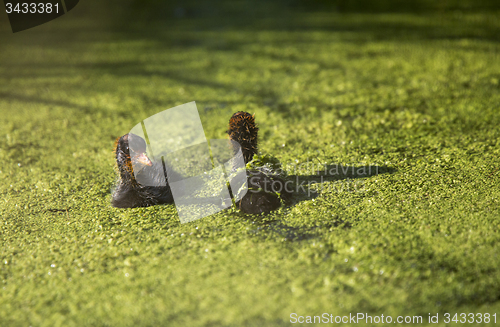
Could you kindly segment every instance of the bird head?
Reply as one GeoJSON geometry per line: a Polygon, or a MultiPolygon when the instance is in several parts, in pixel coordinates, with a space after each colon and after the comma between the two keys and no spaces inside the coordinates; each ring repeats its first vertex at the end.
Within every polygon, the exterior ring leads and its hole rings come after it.
{"type": "Polygon", "coordinates": [[[143,138],[130,132],[117,139],[115,143],[115,153],[118,167],[122,176],[127,175],[132,178],[134,169],[139,170],[147,166],[152,166],[152,163],[146,153],[147,146],[143,138]]]}
{"type": "Polygon", "coordinates": [[[243,155],[245,163],[247,163],[253,159],[254,154],[257,154],[258,146],[258,128],[255,122],[255,116],[246,112],[240,111],[233,114],[229,121],[229,128],[227,132],[231,140],[236,142],[240,145],[243,155]]]}

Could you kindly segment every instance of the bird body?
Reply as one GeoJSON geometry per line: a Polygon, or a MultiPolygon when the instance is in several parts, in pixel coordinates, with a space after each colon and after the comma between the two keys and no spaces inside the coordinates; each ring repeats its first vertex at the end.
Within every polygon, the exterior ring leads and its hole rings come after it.
{"type": "Polygon", "coordinates": [[[174,201],[170,187],[167,178],[167,174],[162,163],[153,162],[146,156],[146,143],[142,137],[129,133],[117,139],[115,150],[116,157],[119,174],[119,181],[112,195],[112,206],[120,208],[126,208],[145,207],[160,204],[174,203],[174,201]]]}
{"type": "Polygon", "coordinates": [[[278,209],[281,205],[281,200],[287,201],[291,199],[291,192],[287,188],[286,181],[280,177],[270,173],[265,169],[252,169],[247,171],[247,184],[248,190],[241,200],[236,203],[236,206],[243,212],[251,214],[257,214],[266,213],[278,209]]]}
{"type": "MultiPolygon", "coordinates": [[[[287,200],[291,199],[292,191],[287,189],[286,181],[272,172],[272,170],[262,167],[255,167],[246,171],[247,177],[247,193],[235,204],[241,211],[250,214],[255,214],[268,213],[281,207],[281,200],[287,200]]],[[[234,113],[229,122],[229,128],[227,132],[231,141],[236,142],[239,146],[234,146],[235,156],[240,148],[246,165],[252,161],[258,150],[258,128],[255,123],[255,117],[248,113],[239,111],[241,112],[234,113]]]]}

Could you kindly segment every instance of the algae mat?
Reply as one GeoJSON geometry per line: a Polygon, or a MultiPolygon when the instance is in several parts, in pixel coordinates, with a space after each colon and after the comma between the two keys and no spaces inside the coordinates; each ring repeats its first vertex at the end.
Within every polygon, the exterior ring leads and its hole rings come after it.
{"type": "Polygon", "coordinates": [[[499,207],[500,183],[500,53],[498,12],[451,12],[439,13],[349,14],[294,12],[282,17],[256,19],[242,23],[228,19],[226,24],[187,16],[173,24],[155,22],[122,29],[69,14],[45,25],[15,35],[2,23],[0,50],[0,314],[1,326],[281,326],[312,316],[342,317],[361,313],[376,316],[422,316],[422,325],[438,313],[441,326],[447,313],[490,314],[490,323],[500,308],[499,207]],[[278,157],[297,187],[293,203],[267,216],[246,216],[232,209],[188,224],[180,224],[173,205],[125,210],[110,207],[110,193],[116,178],[112,149],[114,140],[142,120],[162,110],[194,100],[201,110],[223,112],[207,133],[224,139],[230,113],[241,110],[254,113],[260,128],[260,152],[278,157]]]}

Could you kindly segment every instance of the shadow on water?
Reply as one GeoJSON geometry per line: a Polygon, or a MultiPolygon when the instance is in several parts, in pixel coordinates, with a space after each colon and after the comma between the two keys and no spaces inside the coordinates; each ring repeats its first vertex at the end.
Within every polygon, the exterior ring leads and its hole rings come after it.
{"type": "Polygon", "coordinates": [[[352,166],[345,166],[336,164],[330,165],[320,165],[312,168],[313,172],[308,175],[290,175],[287,179],[292,181],[295,189],[293,190],[296,198],[298,197],[306,199],[311,199],[317,197],[319,193],[344,192],[348,192],[363,191],[364,184],[362,183],[364,178],[390,173],[393,173],[397,170],[391,167],[374,165],[352,166]],[[328,182],[341,182],[339,183],[328,183],[330,187],[324,186],[328,182]]]}
{"type": "MultiPolygon", "coordinates": [[[[143,12],[139,16],[136,10],[129,10],[129,18],[125,19],[121,18],[125,29],[129,26],[132,17],[144,26],[151,26],[165,22],[177,26],[182,26],[183,30],[212,31],[218,32],[231,31],[270,31],[305,32],[320,31],[345,33],[345,37],[357,41],[363,42],[369,39],[402,41],[410,39],[416,41],[440,39],[456,39],[467,38],[494,41],[500,40],[500,36],[497,32],[496,20],[491,14],[500,9],[500,2],[493,0],[445,0],[436,5],[426,0],[405,1],[393,0],[380,1],[360,0],[355,1],[329,0],[286,0],[268,1],[244,0],[237,3],[224,1],[203,0],[185,2],[181,5],[167,4],[163,1],[153,0],[146,5],[137,6],[143,12]],[[477,13],[490,14],[489,18],[477,18],[477,13]]],[[[211,40],[200,41],[189,40],[188,44],[196,44],[219,50],[238,50],[242,44],[231,42],[215,42],[211,40]]],[[[166,34],[160,33],[148,33],[148,38],[163,39],[166,34]]],[[[286,42],[286,37],[272,41],[275,43],[286,42]]],[[[140,0],[130,0],[130,9],[140,0]]],[[[175,43],[179,45],[187,43],[179,38],[175,43]]],[[[302,42],[315,42],[306,37],[302,42]]]]}
{"type": "Polygon", "coordinates": [[[291,226],[279,220],[269,220],[258,222],[256,228],[249,231],[256,236],[267,237],[279,237],[283,238],[287,241],[300,241],[312,239],[319,237],[321,232],[326,229],[331,230],[339,228],[351,228],[351,223],[337,218],[337,219],[325,224],[318,225],[310,227],[301,227],[291,226]]]}
{"type": "MultiPolygon", "coordinates": [[[[382,174],[391,174],[397,171],[395,168],[384,166],[371,165],[357,166],[346,166],[335,164],[331,165],[322,165],[320,169],[309,175],[290,175],[286,178],[290,183],[290,187],[293,187],[293,198],[291,202],[286,204],[289,206],[294,206],[303,201],[311,200],[325,193],[358,192],[364,192],[364,179],[382,174]],[[327,183],[329,187],[324,187],[327,183]]],[[[351,223],[336,217],[327,223],[321,222],[317,225],[310,227],[302,227],[290,226],[279,219],[275,219],[271,214],[261,219],[255,219],[255,216],[249,217],[257,227],[249,232],[263,237],[276,236],[284,238],[288,241],[301,241],[319,237],[322,231],[340,228],[352,228],[351,223]]]]}

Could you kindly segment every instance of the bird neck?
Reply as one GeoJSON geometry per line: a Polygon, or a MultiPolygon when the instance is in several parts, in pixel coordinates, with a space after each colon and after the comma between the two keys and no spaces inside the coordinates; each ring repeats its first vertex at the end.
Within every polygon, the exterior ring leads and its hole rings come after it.
{"type": "Polygon", "coordinates": [[[118,166],[120,174],[120,177],[123,183],[124,182],[129,183],[134,185],[138,184],[135,177],[134,172],[130,158],[130,157],[124,154],[121,154],[117,160],[119,162],[123,162],[123,164],[119,165],[118,166]],[[123,160],[120,160],[120,156],[121,158],[123,160]]]}
{"type": "Polygon", "coordinates": [[[255,153],[256,155],[257,151],[257,146],[256,142],[244,142],[246,141],[242,142],[241,147],[242,152],[245,163],[245,164],[252,160],[255,153]]]}

